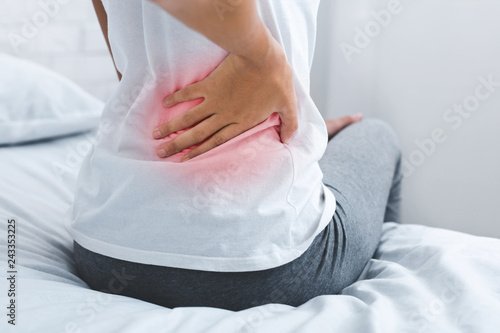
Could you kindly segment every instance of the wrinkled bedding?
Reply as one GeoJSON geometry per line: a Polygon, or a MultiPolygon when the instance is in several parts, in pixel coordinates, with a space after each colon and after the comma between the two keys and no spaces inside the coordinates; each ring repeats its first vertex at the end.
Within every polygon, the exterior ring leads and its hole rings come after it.
{"type": "Polygon", "coordinates": [[[90,132],[36,143],[0,148],[0,214],[2,229],[0,240],[0,263],[2,274],[0,285],[3,313],[9,301],[7,297],[7,219],[16,219],[16,261],[17,275],[16,326],[9,325],[7,316],[2,313],[1,332],[280,332],[497,332],[500,325],[500,240],[418,225],[402,225],[389,222],[384,224],[380,246],[357,282],[342,291],[342,295],[327,295],[316,297],[298,308],[277,304],[269,304],[238,312],[202,307],[168,309],[139,300],[92,290],[78,277],[72,255],[72,241],[63,224],[66,211],[71,202],[80,160],[94,133],[90,132]]]}

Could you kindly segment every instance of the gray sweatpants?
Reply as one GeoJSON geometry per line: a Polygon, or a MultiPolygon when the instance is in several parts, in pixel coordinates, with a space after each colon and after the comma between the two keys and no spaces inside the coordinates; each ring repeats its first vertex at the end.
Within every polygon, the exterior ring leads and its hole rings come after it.
{"type": "Polygon", "coordinates": [[[386,221],[399,222],[399,208],[401,179],[400,162],[401,158],[395,134],[385,123],[377,120],[365,119],[346,128],[330,140],[320,165],[324,173],[324,182],[333,192],[337,200],[337,209],[329,224],[315,239],[312,244],[303,255],[287,264],[267,270],[243,272],[210,272],[141,264],[119,260],[92,252],[75,243],[75,260],[80,276],[91,288],[105,292],[124,295],[171,308],[182,306],[208,306],[238,311],[262,304],[277,303],[298,306],[319,295],[337,294],[356,281],[369,259],[373,256],[380,238],[382,223],[386,221]]]}

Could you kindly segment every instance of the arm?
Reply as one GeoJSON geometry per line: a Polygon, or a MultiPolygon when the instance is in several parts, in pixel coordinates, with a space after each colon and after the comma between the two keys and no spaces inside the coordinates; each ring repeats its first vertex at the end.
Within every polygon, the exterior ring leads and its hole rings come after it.
{"type": "Polygon", "coordinates": [[[231,53],[253,60],[258,60],[268,52],[271,46],[273,40],[259,16],[257,10],[255,0],[151,0],[153,1],[190,28],[202,34],[213,42],[231,53]]]}
{"type": "Polygon", "coordinates": [[[113,61],[119,80],[121,80],[122,76],[120,72],[117,70],[109,42],[107,28],[107,15],[105,10],[102,4],[101,0],[92,0],[93,4],[99,23],[107,44],[108,48],[109,51],[113,61]]]}
{"type": "Polygon", "coordinates": [[[281,122],[280,131],[280,140],[287,144],[297,128],[296,98],[293,81],[293,71],[280,44],[274,39],[261,20],[258,14],[255,0],[151,0],[190,28],[200,33],[230,53],[224,61],[206,78],[169,95],[164,100],[164,107],[171,107],[179,103],[200,98],[205,99],[202,103],[153,130],[153,138],[160,139],[192,126],[190,129],[158,147],[157,152],[159,157],[167,157],[200,143],[201,144],[184,156],[183,161],[200,155],[220,145],[263,122],[274,113],[278,114],[281,122]]]}

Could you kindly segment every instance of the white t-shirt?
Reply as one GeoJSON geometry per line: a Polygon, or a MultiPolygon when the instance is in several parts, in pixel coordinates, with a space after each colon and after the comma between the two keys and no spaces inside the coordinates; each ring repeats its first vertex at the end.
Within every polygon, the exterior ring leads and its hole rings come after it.
{"type": "Polygon", "coordinates": [[[316,21],[319,0],[258,0],[258,10],[265,24],[284,49],[294,72],[294,81],[298,104],[298,128],[288,145],[282,144],[279,137],[280,121],[276,113],[261,124],[216,148],[187,162],[179,163],[189,149],[165,159],[156,156],[157,147],[183,131],[158,141],[152,138],[153,129],[198,104],[200,100],[188,102],[166,109],[161,105],[165,96],[204,78],[221,63],[228,53],[201,35],[191,30],[154,4],[145,0],[102,0],[108,16],[108,34],[116,65],[123,76],[119,86],[105,106],[96,143],[83,161],[74,203],[68,217],[68,229],[75,240],[89,250],[118,259],[147,264],[210,271],[253,271],[277,267],[298,258],[326,226],[334,214],[336,202],[333,193],[322,184],[322,173],[317,162],[324,153],[327,142],[327,128],[309,93],[309,77],[315,43],[316,21]]]}

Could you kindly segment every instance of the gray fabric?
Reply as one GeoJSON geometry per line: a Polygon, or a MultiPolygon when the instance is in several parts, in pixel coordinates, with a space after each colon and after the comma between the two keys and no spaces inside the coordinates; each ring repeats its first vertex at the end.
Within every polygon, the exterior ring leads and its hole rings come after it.
{"type": "Polygon", "coordinates": [[[290,263],[267,270],[243,272],[211,272],[132,263],[108,257],[88,251],[75,242],[75,259],[80,276],[92,289],[132,297],[171,308],[182,306],[208,306],[237,311],[264,304],[277,303],[298,306],[319,295],[340,293],[342,289],[355,282],[378,245],[383,221],[399,222],[399,209],[401,180],[400,163],[401,158],[395,134],[385,123],[377,120],[364,120],[346,128],[330,140],[320,165],[324,173],[324,182],[333,192],[337,200],[337,209],[329,224],[316,238],[304,254],[290,263]]]}

